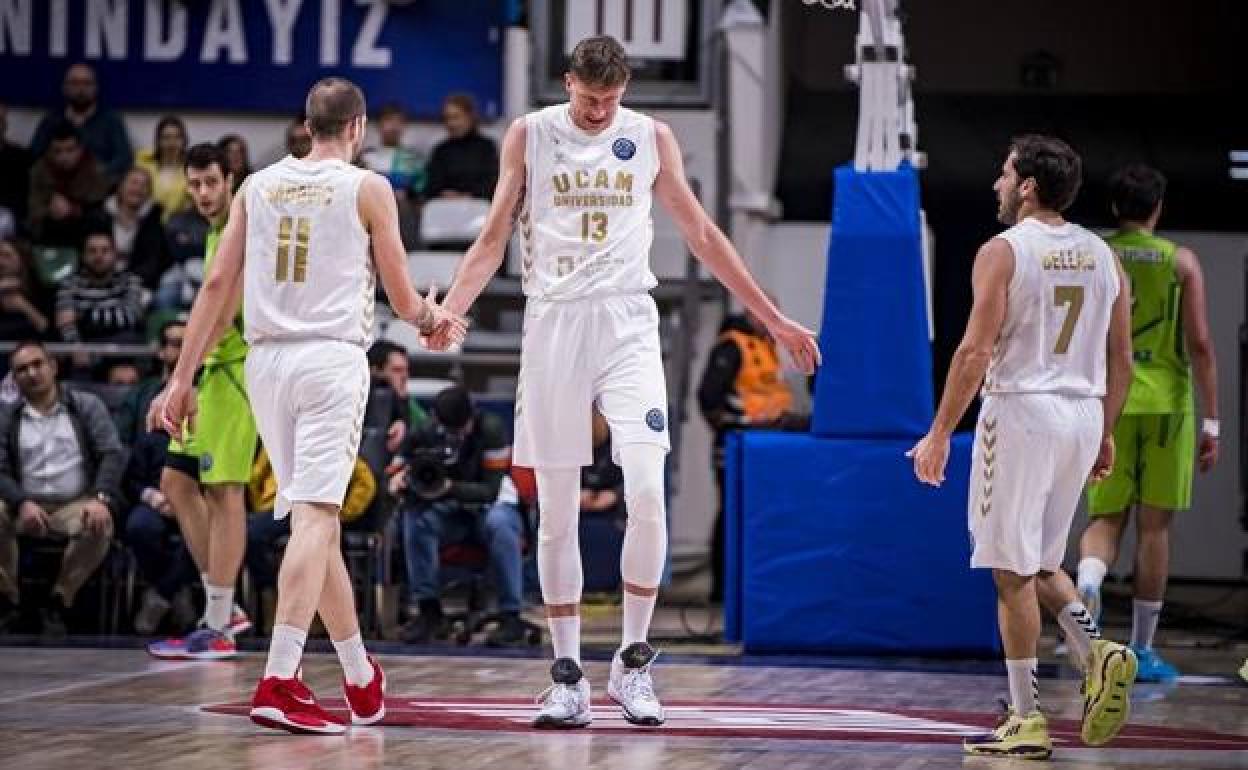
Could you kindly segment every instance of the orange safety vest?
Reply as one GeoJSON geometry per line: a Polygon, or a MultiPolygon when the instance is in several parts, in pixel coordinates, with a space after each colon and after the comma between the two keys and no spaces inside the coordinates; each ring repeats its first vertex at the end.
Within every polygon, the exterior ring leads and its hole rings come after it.
{"type": "Polygon", "coordinates": [[[734,384],[735,391],[741,400],[743,412],[750,422],[763,422],[777,418],[792,406],[792,394],[780,375],[781,369],[779,359],[773,345],[767,339],[735,330],[728,330],[721,335],[720,340],[731,340],[737,345],[741,353],[741,365],[734,384]]]}

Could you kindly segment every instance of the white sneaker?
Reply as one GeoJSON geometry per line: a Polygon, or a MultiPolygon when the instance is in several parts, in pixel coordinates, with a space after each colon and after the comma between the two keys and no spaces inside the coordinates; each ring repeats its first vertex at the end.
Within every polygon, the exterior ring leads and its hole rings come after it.
{"type": "Polygon", "coordinates": [[[665,722],[664,711],[655,693],[649,667],[657,656],[657,652],[644,642],[637,642],[618,652],[612,660],[608,690],[608,696],[620,706],[627,721],[640,726],[659,726],[665,722]]]}
{"type": "Polygon", "coordinates": [[[134,628],[136,633],[144,636],[148,636],[154,633],[161,621],[171,608],[171,603],[163,598],[154,588],[149,587],[144,592],[141,606],[134,618],[134,628]]]}
{"type": "Polygon", "coordinates": [[[537,702],[542,706],[532,724],[537,728],[559,729],[585,727],[592,722],[591,703],[591,687],[577,663],[570,658],[559,658],[553,664],[551,670],[552,684],[538,696],[537,702]]]}

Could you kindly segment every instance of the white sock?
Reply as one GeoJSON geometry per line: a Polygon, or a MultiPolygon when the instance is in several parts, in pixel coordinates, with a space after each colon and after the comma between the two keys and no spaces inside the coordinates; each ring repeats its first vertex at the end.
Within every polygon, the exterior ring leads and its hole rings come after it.
{"type": "Polygon", "coordinates": [[[648,630],[650,625],[657,598],[657,594],[648,597],[634,594],[625,589],[623,593],[623,610],[621,650],[636,642],[646,642],[648,630]]]}
{"type": "Polygon", "coordinates": [[[1065,635],[1068,646],[1068,653],[1072,661],[1080,671],[1085,671],[1088,658],[1093,640],[1101,638],[1101,633],[1095,621],[1082,602],[1072,601],[1058,613],[1057,619],[1065,635]]]}
{"type": "Polygon", "coordinates": [[[1146,649],[1151,649],[1164,601],[1152,601],[1136,599],[1133,602],[1133,622],[1130,646],[1146,649]]]}
{"type": "Polygon", "coordinates": [[[1078,562],[1076,582],[1081,593],[1089,589],[1099,591],[1109,568],[1105,562],[1096,557],[1085,557],[1078,562]]]}
{"type": "Polygon", "coordinates": [[[1028,659],[1006,659],[1011,703],[1016,714],[1021,717],[1025,717],[1038,709],[1038,680],[1036,674],[1037,658],[1028,659]]]}
{"type": "Polygon", "coordinates": [[[551,635],[555,658],[570,658],[579,664],[581,660],[580,643],[580,615],[548,618],[548,625],[551,635]]]}
{"type": "Polygon", "coordinates": [[[286,679],[293,678],[299,666],[308,631],[290,625],[280,624],[274,626],[270,642],[270,646],[264,674],[264,678],[275,677],[286,679]]]}
{"type": "Polygon", "coordinates": [[[336,651],[348,683],[356,687],[362,687],[370,683],[373,677],[373,668],[362,640],[362,636],[358,633],[353,636],[341,641],[333,641],[333,645],[336,651]]]}
{"type": "Polygon", "coordinates": [[[205,584],[206,596],[206,602],[204,622],[208,627],[217,631],[223,631],[228,623],[232,609],[234,589],[230,587],[215,586],[210,584],[205,584]]]}

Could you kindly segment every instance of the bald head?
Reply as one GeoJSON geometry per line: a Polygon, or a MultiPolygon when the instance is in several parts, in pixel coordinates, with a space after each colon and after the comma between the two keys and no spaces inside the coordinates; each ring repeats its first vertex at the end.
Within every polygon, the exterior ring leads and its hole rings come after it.
{"type": "Polygon", "coordinates": [[[332,139],[342,137],[347,127],[353,120],[366,114],[366,107],[363,93],[354,83],[342,78],[330,77],[318,81],[309,92],[306,101],[305,109],[308,127],[313,137],[319,139],[332,139]]]}

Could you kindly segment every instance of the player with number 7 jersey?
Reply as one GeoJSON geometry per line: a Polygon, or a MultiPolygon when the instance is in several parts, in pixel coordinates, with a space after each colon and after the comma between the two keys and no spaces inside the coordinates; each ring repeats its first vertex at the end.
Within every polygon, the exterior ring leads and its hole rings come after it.
{"type": "Polygon", "coordinates": [[[1032,134],[1015,139],[993,187],[999,199],[998,218],[1010,228],[980,247],[973,270],[974,301],[964,337],[953,359],[940,406],[929,431],[910,451],[919,481],[937,486],[943,482],[952,432],[982,382],[983,399],[972,452],[968,520],[972,545],[971,566],[993,570],[1011,701],[999,725],[989,734],[969,738],[963,746],[969,754],[1045,760],[1053,752],[1036,677],[1040,603],[1053,614],[1066,634],[1074,664],[1085,673],[1082,740],[1092,746],[1110,741],[1125,723],[1138,661],[1127,647],[1103,638],[1061,565],[1073,517],[1086,479],[1105,476],[1113,462],[1113,427],[1122,409],[1131,375],[1130,291],[1115,254],[1098,236],[1063,218],[1082,182],[1082,160],[1064,141],[1032,134]]]}

